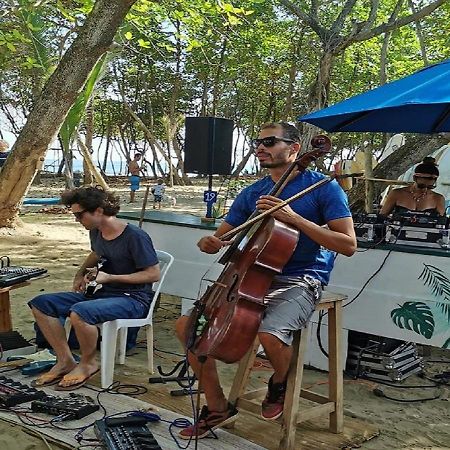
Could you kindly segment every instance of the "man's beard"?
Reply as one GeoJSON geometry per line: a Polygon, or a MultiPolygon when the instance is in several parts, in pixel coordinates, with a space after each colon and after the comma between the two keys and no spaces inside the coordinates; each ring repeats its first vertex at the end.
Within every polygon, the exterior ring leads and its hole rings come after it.
{"type": "Polygon", "coordinates": [[[281,167],[285,165],[286,164],[281,161],[268,161],[264,162],[260,162],[260,167],[263,168],[274,168],[281,167]]]}

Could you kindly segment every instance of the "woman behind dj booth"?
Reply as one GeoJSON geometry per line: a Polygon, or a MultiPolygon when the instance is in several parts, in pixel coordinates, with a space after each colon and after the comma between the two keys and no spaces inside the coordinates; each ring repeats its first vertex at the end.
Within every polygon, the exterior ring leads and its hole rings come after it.
{"type": "Polygon", "coordinates": [[[439,176],[439,171],[433,157],[425,157],[421,164],[415,167],[413,179],[414,181],[413,185],[393,190],[389,193],[379,215],[387,216],[391,213],[398,214],[406,213],[414,211],[428,213],[432,216],[445,215],[445,198],[440,194],[432,191],[436,186],[436,181],[439,176]]]}

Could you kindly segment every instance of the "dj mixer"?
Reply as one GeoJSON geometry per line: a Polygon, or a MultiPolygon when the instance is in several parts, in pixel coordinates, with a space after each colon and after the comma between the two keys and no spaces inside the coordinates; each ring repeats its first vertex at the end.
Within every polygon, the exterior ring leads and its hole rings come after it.
{"type": "Polygon", "coordinates": [[[9,266],[0,268],[0,288],[12,286],[42,275],[48,271],[46,269],[38,268],[34,268],[15,266],[9,266]]]}
{"type": "Polygon", "coordinates": [[[385,243],[397,245],[404,245],[411,246],[432,248],[450,250],[450,240],[449,221],[448,217],[432,215],[418,211],[411,212],[393,215],[391,219],[375,214],[362,214],[360,213],[353,215],[356,236],[359,242],[377,245],[385,243]]]}

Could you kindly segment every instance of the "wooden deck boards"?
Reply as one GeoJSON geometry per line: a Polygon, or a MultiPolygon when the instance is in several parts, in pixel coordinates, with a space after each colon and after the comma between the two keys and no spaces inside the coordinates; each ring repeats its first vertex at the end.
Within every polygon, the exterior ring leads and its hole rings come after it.
{"type": "MultiPolygon", "coordinates": [[[[314,422],[306,422],[298,425],[296,436],[296,448],[307,450],[330,450],[357,447],[362,443],[378,435],[379,431],[376,427],[357,419],[345,416],[344,423],[344,433],[337,435],[329,432],[326,420],[314,422]]],[[[148,384],[149,375],[142,369],[138,369],[137,360],[145,361],[141,355],[135,355],[127,359],[125,367],[116,366],[115,380],[123,383],[144,385],[148,390],[147,394],[140,395],[139,399],[174,412],[192,417],[191,403],[188,396],[176,397],[170,395],[170,390],[180,388],[176,383],[158,384],[148,384]],[[130,375],[133,370],[134,374],[130,375]]],[[[226,430],[234,434],[270,450],[278,448],[281,428],[279,424],[265,421],[244,412],[240,414],[234,428],[226,430]]],[[[232,377],[224,376],[224,391],[228,393],[232,377]]],[[[253,384],[257,386],[265,385],[253,379],[253,384]]]]}

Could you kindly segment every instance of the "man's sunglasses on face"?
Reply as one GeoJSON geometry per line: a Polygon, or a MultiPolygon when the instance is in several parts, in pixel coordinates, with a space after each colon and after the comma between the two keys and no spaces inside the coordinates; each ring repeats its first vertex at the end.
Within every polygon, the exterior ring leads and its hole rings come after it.
{"type": "Polygon", "coordinates": [[[75,212],[73,212],[73,214],[77,220],[81,220],[85,212],[86,214],[87,210],[86,209],[81,211],[75,212]]]}
{"type": "Polygon", "coordinates": [[[295,141],[293,140],[281,137],[273,136],[267,136],[269,137],[253,139],[251,142],[252,147],[255,151],[262,143],[263,146],[268,148],[272,147],[280,141],[288,143],[294,143],[295,141]]]}

